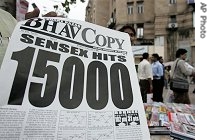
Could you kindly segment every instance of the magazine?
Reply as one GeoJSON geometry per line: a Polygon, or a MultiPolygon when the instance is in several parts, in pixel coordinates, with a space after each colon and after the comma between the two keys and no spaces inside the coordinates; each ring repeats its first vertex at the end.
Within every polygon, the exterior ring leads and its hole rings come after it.
{"type": "Polygon", "coordinates": [[[189,123],[186,118],[184,113],[177,113],[177,117],[180,123],[189,124],[189,123]]]}
{"type": "Polygon", "coordinates": [[[184,129],[185,129],[187,134],[194,135],[195,135],[195,126],[184,124],[183,125],[184,129]]]}
{"type": "Polygon", "coordinates": [[[191,140],[195,139],[195,133],[193,133],[193,130],[196,130],[192,128],[194,127],[193,126],[187,125],[186,124],[184,128],[184,125],[181,123],[177,123],[171,122],[171,131],[170,135],[175,138],[177,138],[185,140],[191,140]]]}
{"type": "Polygon", "coordinates": [[[154,102],[152,103],[144,103],[145,110],[147,121],[149,128],[150,134],[155,134],[153,135],[161,134],[159,135],[165,134],[169,134],[173,137],[181,139],[193,139],[195,135],[195,106],[193,105],[182,104],[170,103],[164,103],[166,104],[154,102]]]}
{"type": "Polygon", "coordinates": [[[195,121],[193,116],[190,114],[185,114],[185,116],[187,120],[190,125],[195,125],[195,121]]]}

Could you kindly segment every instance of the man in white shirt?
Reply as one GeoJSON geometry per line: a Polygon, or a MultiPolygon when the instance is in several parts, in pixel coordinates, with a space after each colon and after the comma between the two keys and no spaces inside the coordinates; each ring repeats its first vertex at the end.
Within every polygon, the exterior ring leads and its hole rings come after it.
{"type": "Polygon", "coordinates": [[[138,71],[137,75],[139,80],[140,89],[143,102],[146,103],[147,101],[147,96],[148,92],[151,92],[153,88],[152,83],[153,76],[152,73],[152,68],[150,62],[148,61],[149,59],[149,54],[147,53],[143,53],[143,59],[138,65],[138,71]]]}

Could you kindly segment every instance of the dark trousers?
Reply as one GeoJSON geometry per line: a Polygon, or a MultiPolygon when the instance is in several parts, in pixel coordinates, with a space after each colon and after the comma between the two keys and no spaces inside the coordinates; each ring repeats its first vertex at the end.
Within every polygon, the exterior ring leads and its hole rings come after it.
{"type": "Polygon", "coordinates": [[[153,79],[152,83],[153,85],[153,101],[158,102],[163,102],[163,96],[162,98],[163,91],[163,87],[162,80],[160,79],[153,79]]]}
{"type": "Polygon", "coordinates": [[[147,96],[150,86],[150,85],[148,80],[140,80],[139,84],[140,86],[141,95],[142,97],[143,103],[146,103],[147,101],[147,96]]]}
{"type": "Polygon", "coordinates": [[[174,94],[174,102],[176,103],[189,104],[190,104],[190,100],[188,92],[182,93],[173,92],[174,94]]]}

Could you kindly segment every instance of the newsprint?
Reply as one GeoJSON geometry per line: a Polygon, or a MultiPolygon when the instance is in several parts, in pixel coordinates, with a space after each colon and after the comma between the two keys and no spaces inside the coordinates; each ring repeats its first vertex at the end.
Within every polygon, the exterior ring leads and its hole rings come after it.
{"type": "Polygon", "coordinates": [[[149,140],[150,136],[146,120],[145,114],[138,83],[130,40],[127,34],[102,27],[87,22],[67,19],[63,18],[49,18],[36,18],[19,22],[16,27],[12,35],[1,67],[0,76],[0,139],[43,140],[141,140],[149,140]]]}

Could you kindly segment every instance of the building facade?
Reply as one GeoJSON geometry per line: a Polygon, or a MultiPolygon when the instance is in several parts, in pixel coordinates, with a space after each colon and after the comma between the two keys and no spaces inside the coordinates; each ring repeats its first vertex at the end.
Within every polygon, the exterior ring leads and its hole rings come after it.
{"type": "MultiPolygon", "coordinates": [[[[135,45],[137,46],[143,46],[147,48],[147,52],[151,54],[156,53],[164,57],[164,61],[173,61],[175,58],[175,53],[178,48],[184,48],[188,50],[188,60],[190,64],[195,64],[195,34],[194,19],[195,5],[194,0],[89,0],[86,10],[86,21],[99,25],[117,30],[124,25],[130,25],[134,27],[137,33],[135,45]]],[[[140,54],[136,54],[136,63],[138,63],[140,54]]]]}
{"type": "Polygon", "coordinates": [[[111,11],[110,10],[109,0],[89,0],[89,1],[86,8],[86,18],[85,20],[92,23],[105,27],[107,26],[107,23],[110,17],[109,13],[107,13],[111,11]]]}

